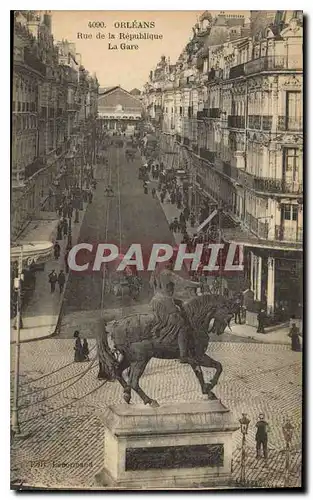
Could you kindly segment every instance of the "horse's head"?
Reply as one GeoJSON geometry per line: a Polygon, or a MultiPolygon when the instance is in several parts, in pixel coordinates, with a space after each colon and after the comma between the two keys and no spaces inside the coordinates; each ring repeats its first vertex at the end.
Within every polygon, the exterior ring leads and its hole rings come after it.
{"type": "Polygon", "coordinates": [[[233,313],[226,308],[222,307],[223,308],[218,308],[214,315],[214,320],[213,331],[218,335],[219,335],[223,334],[225,330],[233,316],[233,313]]]}

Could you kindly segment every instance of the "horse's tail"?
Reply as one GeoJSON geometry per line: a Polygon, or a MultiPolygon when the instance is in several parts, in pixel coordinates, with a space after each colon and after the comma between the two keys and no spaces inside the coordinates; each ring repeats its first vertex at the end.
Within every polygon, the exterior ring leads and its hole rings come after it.
{"type": "Polygon", "coordinates": [[[108,341],[108,333],[105,328],[101,331],[99,331],[97,338],[97,348],[99,360],[99,367],[100,365],[99,374],[99,378],[104,378],[108,380],[114,380],[116,377],[116,371],[118,364],[118,362],[109,346],[108,341]]]}

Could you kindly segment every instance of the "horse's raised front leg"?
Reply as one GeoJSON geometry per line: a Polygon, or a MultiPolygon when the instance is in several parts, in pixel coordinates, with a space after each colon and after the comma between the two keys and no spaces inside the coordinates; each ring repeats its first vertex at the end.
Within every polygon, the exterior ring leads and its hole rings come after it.
{"type": "Polygon", "coordinates": [[[153,407],[158,407],[159,405],[156,400],[151,399],[141,388],[139,385],[139,380],[143,373],[150,358],[131,362],[131,365],[129,383],[130,387],[136,392],[142,400],[143,400],[144,404],[149,404],[153,407]]]}
{"type": "Polygon", "coordinates": [[[201,366],[203,366],[209,368],[214,368],[216,371],[211,381],[210,382],[205,384],[207,394],[210,395],[211,390],[215,387],[220,377],[223,370],[221,363],[204,354],[200,357],[197,360],[201,366]]]}

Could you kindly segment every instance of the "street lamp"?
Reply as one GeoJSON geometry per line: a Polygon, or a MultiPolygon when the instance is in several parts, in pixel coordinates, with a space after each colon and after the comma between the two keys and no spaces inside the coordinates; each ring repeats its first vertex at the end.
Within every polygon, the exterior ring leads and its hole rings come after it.
{"type": "Polygon", "coordinates": [[[246,434],[247,436],[250,421],[245,413],[243,413],[241,419],[239,419],[241,434],[242,432],[242,442],[241,463],[241,471],[240,478],[241,484],[245,484],[246,474],[245,475],[246,469],[246,434]]]}
{"type": "Polygon", "coordinates": [[[293,434],[294,427],[293,426],[288,419],[282,427],[283,432],[285,441],[286,443],[286,452],[285,473],[285,487],[289,487],[289,478],[290,458],[290,446],[293,434]]]}

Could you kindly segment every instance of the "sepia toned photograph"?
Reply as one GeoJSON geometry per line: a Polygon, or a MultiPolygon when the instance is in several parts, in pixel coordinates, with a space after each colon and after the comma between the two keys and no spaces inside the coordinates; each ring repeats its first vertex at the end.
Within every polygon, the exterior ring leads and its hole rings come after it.
{"type": "Polygon", "coordinates": [[[11,490],[165,490],[303,490],[303,304],[304,300],[303,247],[303,75],[304,21],[302,11],[178,11],[11,10],[11,100],[10,397],[11,490]]]}

